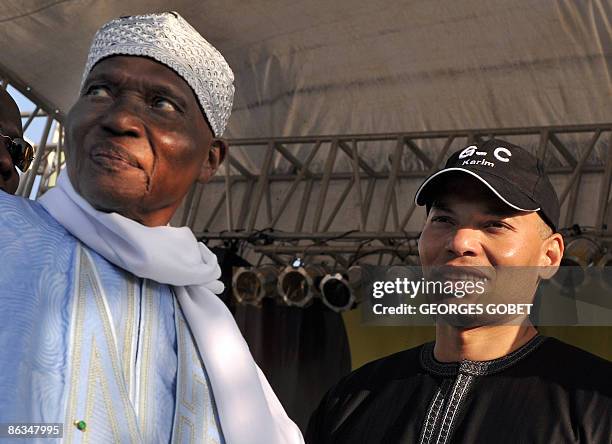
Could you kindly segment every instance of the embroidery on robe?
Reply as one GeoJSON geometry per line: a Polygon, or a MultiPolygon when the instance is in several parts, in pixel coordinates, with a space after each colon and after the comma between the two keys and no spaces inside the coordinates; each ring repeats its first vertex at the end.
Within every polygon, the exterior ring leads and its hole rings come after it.
{"type": "Polygon", "coordinates": [[[189,329],[178,305],[175,301],[175,317],[177,336],[177,344],[179,360],[179,366],[177,378],[177,403],[175,415],[175,432],[176,442],[183,443],[187,442],[192,443],[197,436],[197,442],[203,442],[207,444],[218,444],[224,442],[221,438],[216,435],[221,433],[215,417],[214,408],[210,387],[206,377],[202,361],[199,356],[189,329]]]}
{"type": "MultiPolygon", "coordinates": [[[[78,387],[81,359],[81,351],[83,328],[85,313],[85,280],[81,278],[81,249],[79,245],[76,250],[77,257],[75,275],[77,282],[74,286],[76,294],[73,299],[73,318],[71,330],[71,341],[70,348],[72,357],[70,367],[70,390],[68,398],[68,404],[66,409],[67,415],[64,424],[71,424],[76,415],[76,395],[78,387]]],[[[69,431],[64,431],[65,443],[69,444],[72,442],[73,433],[69,431]]]]}
{"type": "Polygon", "coordinates": [[[154,296],[148,280],[144,279],[142,286],[141,313],[139,341],[137,363],[137,373],[138,389],[135,403],[137,407],[137,412],[140,428],[143,432],[147,430],[147,420],[150,412],[148,412],[149,377],[151,346],[152,331],[153,323],[151,320],[155,318],[153,300],[154,296]]]}
{"type": "MultiPolygon", "coordinates": [[[[112,439],[112,442],[120,442],[119,429],[113,406],[106,379],[103,374],[100,359],[100,355],[96,344],[95,337],[92,337],[90,367],[88,375],[88,381],[85,414],[89,428],[96,431],[97,438],[101,435],[105,435],[112,439]],[[109,431],[104,430],[106,421],[100,420],[106,418],[110,427],[109,431]],[[94,416],[94,410],[97,412],[101,411],[106,413],[105,417],[100,416],[98,412],[94,416]],[[104,405],[100,407],[100,399],[104,405]]],[[[84,443],[90,442],[91,434],[84,433],[83,438],[84,443]]]]}
{"type": "Polygon", "coordinates": [[[460,372],[452,383],[450,379],[445,379],[439,387],[430,403],[422,429],[419,444],[427,444],[431,443],[440,444],[445,444],[451,436],[455,425],[454,421],[457,413],[466,394],[468,392],[474,377],[460,372]]]}
{"type": "Polygon", "coordinates": [[[118,353],[113,325],[103,291],[93,262],[87,251],[80,244],[77,248],[76,271],[78,280],[75,290],[74,320],[72,334],[73,339],[72,343],[70,371],[70,387],[66,419],[65,442],[99,442],[107,429],[111,430],[116,442],[142,442],[136,425],[136,416],[127,393],[123,370],[118,358],[118,353]],[[69,427],[76,421],[83,420],[90,425],[85,432],[69,427]],[[103,387],[95,396],[96,387],[103,387]],[[110,402],[104,401],[105,397],[110,398],[110,402]]]}
{"type": "Polygon", "coordinates": [[[134,356],[136,344],[134,328],[135,320],[135,287],[134,278],[130,275],[126,273],[127,285],[126,283],[127,297],[127,312],[125,318],[123,349],[122,355],[123,359],[124,374],[128,392],[131,396],[132,399],[134,395],[134,375],[132,369],[132,356],[134,356]]]}
{"type": "Polygon", "coordinates": [[[419,443],[420,444],[428,444],[430,443],[441,411],[448,393],[448,386],[447,381],[444,381],[438,389],[429,407],[419,443]]]}
{"type": "Polygon", "coordinates": [[[189,443],[194,444],[194,438],[195,432],[193,423],[187,418],[182,415],[179,421],[178,434],[177,442],[181,443],[185,442],[185,436],[189,437],[189,443]],[[186,431],[188,434],[186,435],[186,431]],[[188,427],[188,432],[187,431],[188,427]]]}
{"type": "Polygon", "coordinates": [[[436,442],[439,444],[445,444],[449,439],[452,433],[455,417],[468,390],[474,378],[473,376],[462,374],[464,373],[459,373],[453,387],[453,390],[451,395],[447,402],[446,410],[443,416],[439,434],[436,442]]]}

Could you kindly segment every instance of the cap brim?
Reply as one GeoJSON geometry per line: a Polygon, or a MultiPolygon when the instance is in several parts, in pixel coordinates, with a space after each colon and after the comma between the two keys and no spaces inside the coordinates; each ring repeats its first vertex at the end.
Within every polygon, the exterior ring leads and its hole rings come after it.
{"type": "Polygon", "coordinates": [[[512,208],[521,211],[532,212],[539,211],[540,207],[530,198],[517,190],[516,186],[509,183],[500,177],[482,172],[476,172],[462,168],[456,167],[450,167],[442,170],[428,177],[421,185],[417,191],[415,197],[415,201],[416,205],[422,206],[426,204],[431,193],[444,177],[450,173],[457,172],[466,173],[477,179],[492,191],[499,199],[512,208]]]}

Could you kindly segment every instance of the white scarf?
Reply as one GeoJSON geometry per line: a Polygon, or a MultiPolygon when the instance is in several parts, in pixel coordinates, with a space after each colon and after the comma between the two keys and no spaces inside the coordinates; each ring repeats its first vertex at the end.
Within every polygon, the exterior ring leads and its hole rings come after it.
{"type": "Polygon", "coordinates": [[[65,170],[60,176],[56,187],[46,193],[39,201],[58,222],[80,241],[115,265],[137,276],[172,286],[192,332],[210,380],[224,438],[228,444],[270,444],[303,443],[302,435],[296,425],[289,419],[265,377],[252,358],[248,347],[227,307],[215,294],[223,291],[223,284],[218,280],[221,274],[216,256],[203,244],[197,241],[190,229],[165,226],[148,227],[116,213],[104,213],[96,210],[74,190],[65,170]]]}

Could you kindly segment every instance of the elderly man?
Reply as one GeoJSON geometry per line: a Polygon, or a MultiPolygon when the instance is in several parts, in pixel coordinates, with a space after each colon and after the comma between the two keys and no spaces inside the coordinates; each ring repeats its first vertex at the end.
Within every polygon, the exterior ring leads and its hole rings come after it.
{"type": "Polygon", "coordinates": [[[19,176],[16,167],[25,173],[33,159],[33,148],[23,138],[23,132],[20,114],[17,104],[15,102],[5,89],[0,88],[0,190],[10,194],[14,194],[18,188],[19,182],[19,176]]]}
{"type": "MultiPolygon", "coordinates": [[[[307,436],[309,443],[557,443],[610,443],[612,435],[612,363],[551,338],[542,337],[526,316],[509,317],[475,313],[436,317],[436,341],[373,362],[355,371],[330,390],[311,419],[307,436]]],[[[428,178],[416,193],[416,204],[427,206],[428,215],[419,242],[419,253],[425,278],[442,276],[449,282],[470,280],[484,285],[486,298],[494,296],[494,302],[532,301],[540,279],[550,277],[559,265],[563,254],[563,238],[556,231],[559,215],[558,198],[539,161],[524,149],[500,140],[492,140],[462,149],[450,157],[444,169],[428,178]]],[[[463,304],[451,297],[447,304],[463,304]]]]}
{"type": "Polygon", "coordinates": [[[223,56],[176,13],[123,17],[105,24],[97,33],[90,49],[79,98],[67,117],[67,168],[53,188],[38,203],[0,195],[0,256],[3,262],[0,272],[0,369],[0,417],[2,423],[61,423],[66,442],[192,442],[244,444],[303,443],[300,432],[286,414],[253,359],[230,313],[215,294],[223,290],[217,258],[186,229],[166,226],[194,182],[206,182],[222,163],[225,146],[220,139],[230,114],[233,97],[233,75],[223,56]]]}

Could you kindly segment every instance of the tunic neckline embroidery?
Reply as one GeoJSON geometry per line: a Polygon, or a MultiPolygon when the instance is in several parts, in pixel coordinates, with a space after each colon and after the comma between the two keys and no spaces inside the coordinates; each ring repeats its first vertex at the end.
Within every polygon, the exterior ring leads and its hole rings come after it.
{"type": "Polygon", "coordinates": [[[436,360],[433,353],[435,342],[425,343],[421,350],[420,356],[421,366],[429,372],[435,375],[446,377],[450,377],[455,376],[460,373],[472,376],[479,376],[497,373],[515,364],[527,356],[543,343],[548,338],[537,334],[534,338],[516,350],[509,354],[493,360],[485,361],[478,361],[464,360],[460,362],[444,363],[436,360]]]}
{"type": "Polygon", "coordinates": [[[434,349],[434,342],[426,343],[421,350],[420,358],[422,367],[430,373],[444,378],[430,403],[421,430],[419,444],[447,444],[451,438],[457,423],[458,414],[464,407],[464,402],[474,382],[476,377],[497,373],[515,364],[532,352],[548,338],[537,335],[517,350],[503,357],[487,361],[478,361],[464,360],[460,362],[448,363],[443,363],[436,360],[433,353],[434,349]]]}

